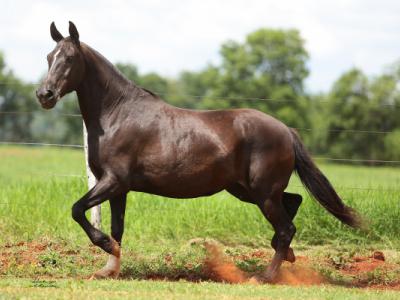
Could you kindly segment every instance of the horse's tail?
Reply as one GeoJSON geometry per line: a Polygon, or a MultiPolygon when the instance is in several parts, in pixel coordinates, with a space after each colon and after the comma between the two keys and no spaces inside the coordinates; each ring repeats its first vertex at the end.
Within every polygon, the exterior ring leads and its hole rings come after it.
{"type": "Polygon", "coordinates": [[[360,217],[355,210],[345,205],[334,189],[329,181],[313,162],[308,152],[305,148],[297,133],[294,129],[291,129],[293,140],[293,144],[295,155],[295,169],[303,184],[311,195],[329,212],[342,222],[354,228],[359,228],[363,225],[360,217]]]}

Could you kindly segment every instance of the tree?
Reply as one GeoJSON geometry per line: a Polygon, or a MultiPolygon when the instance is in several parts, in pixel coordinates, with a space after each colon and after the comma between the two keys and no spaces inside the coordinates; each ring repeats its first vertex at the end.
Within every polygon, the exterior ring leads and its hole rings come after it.
{"type": "MultiPolygon", "coordinates": [[[[0,51],[0,111],[25,112],[33,110],[37,105],[34,99],[34,86],[25,84],[14,75],[6,66],[3,54],[0,51]]],[[[16,114],[0,115],[0,139],[4,141],[11,141],[30,140],[31,136],[30,125],[33,118],[32,114],[25,113],[17,115],[16,114]]]]}
{"type": "Polygon", "coordinates": [[[394,157],[393,153],[388,148],[393,148],[394,140],[398,135],[394,133],[386,138],[385,132],[390,132],[400,127],[400,92],[398,88],[398,81],[394,75],[386,73],[375,78],[370,79],[358,69],[352,69],[345,73],[334,83],[333,87],[328,96],[328,102],[326,114],[327,128],[329,131],[326,138],[326,151],[336,157],[344,157],[360,159],[374,159],[378,160],[385,159],[389,156],[394,157]]]}
{"type": "Polygon", "coordinates": [[[260,29],[248,35],[244,43],[230,41],[222,45],[221,49],[222,63],[218,68],[218,72],[210,96],[205,99],[204,107],[253,107],[274,115],[285,122],[290,126],[297,127],[307,127],[308,123],[306,110],[308,103],[304,90],[304,80],[309,74],[306,64],[309,55],[304,47],[304,42],[296,30],[260,29]],[[254,101],[244,101],[240,98],[252,98],[254,101]],[[225,102],[219,98],[230,98],[225,102]]]}
{"type": "Polygon", "coordinates": [[[79,107],[75,95],[73,94],[67,96],[59,102],[52,112],[46,112],[42,110],[35,96],[35,85],[25,83],[14,75],[12,71],[7,68],[2,54],[0,52],[0,111],[5,112],[15,112],[11,114],[0,114],[0,140],[12,142],[29,142],[34,141],[48,143],[82,143],[82,121],[80,117],[74,117],[60,116],[65,113],[72,113],[79,114],[79,107]]]}
{"type": "Polygon", "coordinates": [[[157,74],[153,72],[145,74],[139,74],[138,68],[135,65],[131,64],[117,63],[116,66],[126,77],[137,85],[143,87],[152,91],[155,93],[159,93],[161,94],[166,93],[168,85],[168,80],[157,74]]]}
{"type": "Polygon", "coordinates": [[[202,101],[203,99],[213,95],[213,92],[216,87],[216,83],[219,77],[219,70],[215,66],[209,65],[204,69],[200,71],[196,72],[185,71],[181,73],[177,82],[178,89],[176,94],[177,99],[176,103],[185,107],[194,108],[200,108],[203,106],[202,101]]]}
{"type": "Polygon", "coordinates": [[[140,74],[137,67],[133,64],[117,63],[116,66],[126,77],[137,85],[152,91],[173,104],[184,107],[191,107],[190,103],[187,102],[185,98],[182,94],[181,87],[179,80],[175,80],[163,77],[156,73],[152,72],[145,74],[140,74]]]}
{"type": "Polygon", "coordinates": [[[81,144],[83,140],[83,123],[82,119],[79,115],[80,111],[77,98],[74,92],[63,97],[51,111],[45,111],[38,108],[38,112],[34,114],[34,117],[31,122],[31,134],[34,140],[37,141],[50,143],[71,144],[81,144]]]}
{"type": "Polygon", "coordinates": [[[127,78],[135,83],[137,83],[139,78],[138,68],[134,65],[130,63],[124,63],[118,62],[120,63],[116,63],[115,65],[119,71],[127,77],[127,78]]]}
{"type": "Polygon", "coordinates": [[[221,64],[216,66],[210,65],[198,72],[182,72],[177,80],[170,80],[153,73],[141,75],[135,65],[118,63],[117,66],[126,76],[137,84],[144,87],[163,94],[162,96],[176,105],[191,108],[219,108],[252,107],[273,115],[293,127],[309,127],[307,112],[309,103],[304,92],[304,79],[309,75],[306,63],[308,59],[308,54],[304,47],[304,42],[297,30],[261,29],[248,35],[244,43],[229,41],[222,45],[220,52],[222,60],[221,64]],[[252,98],[252,101],[246,101],[241,98],[252,98]],[[268,100],[255,100],[259,98],[268,100]]]}

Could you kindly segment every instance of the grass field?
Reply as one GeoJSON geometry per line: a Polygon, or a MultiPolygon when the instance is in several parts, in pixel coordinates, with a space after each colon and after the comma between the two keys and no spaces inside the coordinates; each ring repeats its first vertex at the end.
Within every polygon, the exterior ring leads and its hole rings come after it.
{"type": "MultiPolygon", "coordinates": [[[[350,229],[340,224],[309,197],[294,175],[288,190],[303,194],[304,201],[295,220],[297,231],[293,244],[296,253],[307,258],[307,264],[324,277],[324,282],[331,285],[307,287],[232,285],[205,282],[201,283],[136,281],[151,278],[186,279],[196,281],[214,279],[205,271],[204,262],[207,252],[204,246],[204,239],[219,244],[224,254],[242,270],[251,273],[256,273],[265,267],[272,253],[269,246],[273,231],[256,207],[239,201],[223,192],[211,197],[187,200],[168,199],[139,193],[129,193],[124,234],[122,281],[87,282],[84,278],[104,263],[106,257],[99,250],[89,246],[88,238],[70,216],[71,205],[87,191],[83,155],[80,150],[42,148],[2,147],[0,150],[0,274],[4,277],[0,282],[0,298],[20,297],[28,293],[32,298],[47,292],[50,299],[55,295],[66,298],[74,296],[117,298],[131,292],[135,298],[196,298],[248,298],[303,299],[308,297],[318,299],[346,299],[375,299],[378,295],[384,299],[394,299],[400,296],[399,292],[385,291],[385,287],[395,286],[400,279],[400,204],[400,173],[397,167],[368,167],[320,164],[321,168],[347,203],[360,211],[370,224],[369,230],[364,232],[350,229]],[[364,272],[352,272],[364,263],[378,263],[368,257],[376,249],[384,252],[386,259],[384,264],[364,272]],[[373,290],[343,288],[356,285],[380,287],[373,290]],[[358,262],[354,257],[366,258],[358,262]]],[[[107,203],[103,207],[103,229],[109,233],[109,209],[107,203]]]]}
{"type": "Polygon", "coordinates": [[[0,281],[0,298],[18,298],[28,295],[32,299],[114,299],[181,299],[185,300],[196,299],[272,299],[276,300],[283,299],[301,300],[306,299],[344,299],[359,300],[378,299],[383,300],[398,299],[400,292],[390,291],[384,292],[376,290],[362,290],[324,286],[302,288],[286,286],[275,286],[231,285],[206,282],[200,283],[178,282],[130,281],[100,281],[94,282],[71,280],[35,281],[23,279],[7,280],[0,281]]]}

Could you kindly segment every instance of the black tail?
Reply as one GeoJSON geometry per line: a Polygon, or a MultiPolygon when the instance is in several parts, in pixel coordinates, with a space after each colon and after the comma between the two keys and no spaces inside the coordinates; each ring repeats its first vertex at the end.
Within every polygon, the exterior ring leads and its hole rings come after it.
{"type": "Polygon", "coordinates": [[[342,222],[352,227],[357,228],[363,227],[361,219],[356,211],[345,205],[332,186],[329,181],[318,168],[314,163],[295,130],[291,129],[294,140],[295,164],[295,169],[302,182],[306,188],[321,205],[342,222]]]}

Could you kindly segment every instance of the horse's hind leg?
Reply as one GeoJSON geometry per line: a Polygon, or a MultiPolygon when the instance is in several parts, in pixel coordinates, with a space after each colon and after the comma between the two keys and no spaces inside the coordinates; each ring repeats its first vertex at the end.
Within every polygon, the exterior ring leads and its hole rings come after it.
{"type": "MultiPolygon", "coordinates": [[[[114,197],[109,200],[111,211],[111,235],[114,240],[121,246],[122,237],[124,229],[124,219],[126,204],[126,194],[122,194],[121,196],[114,197]]],[[[113,278],[117,278],[120,272],[120,265],[121,255],[118,257],[111,253],[105,266],[97,272],[93,274],[92,278],[105,278],[109,277],[113,278]]]]}
{"type": "Polygon", "coordinates": [[[265,217],[272,225],[275,231],[275,233],[271,243],[276,252],[272,261],[272,262],[261,280],[272,281],[276,275],[283,260],[294,262],[295,258],[293,251],[289,246],[295,233],[295,228],[292,222],[302,201],[302,197],[300,195],[287,193],[278,193],[264,201],[257,201],[244,187],[239,184],[235,184],[228,188],[227,191],[242,201],[257,204],[265,217]]]}
{"type": "Polygon", "coordinates": [[[262,276],[263,280],[270,282],[274,280],[282,263],[287,257],[289,247],[296,230],[294,225],[285,208],[282,201],[283,192],[275,192],[263,202],[259,202],[259,206],[263,214],[273,227],[276,235],[276,244],[275,253],[271,262],[266,271],[262,276]]]}
{"type": "MultiPolygon", "coordinates": [[[[282,203],[287,214],[291,220],[293,220],[298,210],[298,209],[302,202],[302,198],[301,195],[288,193],[284,192],[282,198],[282,203]]],[[[240,200],[246,202],[255,204],[256,202],[255,200],[251,199],[250,195],[246,189],[239,184],[235,184],[228,188],[227,191],[234,196],[240,200]]],[[[295,262],[295,256],[292,248],[289,247],[285,260],[291,262],[295,262]]],[[[276,250],[277,246],[278,236],[275,232],[271,242],[271,246],[276,250]]]]}
{"type": "MultiPolygon", "coordinates": [[[[282,198],[282,203],[290,219],[293,220],[297,213],[298,209],[300,206],[302,202],[302,196],[298,194],[295,194],[284,192],[282,198]]],[[[285,260],[286,260],[290,262],[295,262],[295,256],[292,248],[289,247],[285,260]]],[[[271,243],[271,245],[276,251],[278,239],[278,235],[275,233],[273,237],[271,243]]]]}

